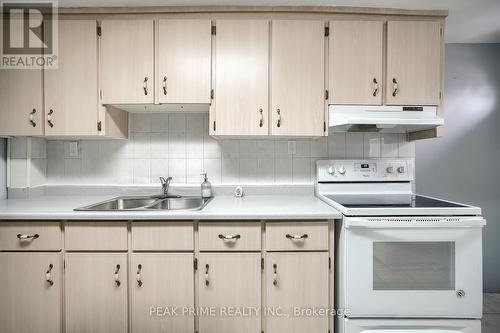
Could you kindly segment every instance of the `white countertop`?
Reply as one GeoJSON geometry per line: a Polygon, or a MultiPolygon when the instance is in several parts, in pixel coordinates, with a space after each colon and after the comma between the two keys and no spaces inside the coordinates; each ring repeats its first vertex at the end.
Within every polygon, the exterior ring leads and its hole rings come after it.
{"type": "Polygon", "coordinates": [[[14,199],[0,200],[0,220],[239,220],[243,219],[254,220],[274,220],[327,219],[340,219],[342,214],[312,195],[251,195],[238,198],[231,196],[217,196],[201,210],[197,211],[124,211],[119,212],[107,211],[74,211],[75,208],[97,203],[112,198],[112,196],[76,196],[42,195],[27,199],[14,199]]]}

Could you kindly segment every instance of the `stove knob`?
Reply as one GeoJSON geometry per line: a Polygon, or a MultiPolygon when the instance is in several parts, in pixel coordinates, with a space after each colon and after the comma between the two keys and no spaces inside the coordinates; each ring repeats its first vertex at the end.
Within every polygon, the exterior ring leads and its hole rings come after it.
{"type": "Polygon", "coordinates": [[[341,166],[337,169],[337,170],[339,174],[344,175],[346,174],[346,170],[345,167],[341,166]]]}
{"type": "Polygon", "coordinates": [[[390,166],[386,168],[386,172],[390,174],[394,173],[394,167],[390,166]]]}
{"type": "Polygon", "coordinates": [[[333,167],[334,166],[329,166],[331,167],[328,167],[327,171],[330,175],[334,175],[335,171],[333,167]]]}
{"type": "Polygon", "coordinates": [[[401,174],[405,172],[405,170],[404,166],[401,166],[397,168],[397,172],[401,174]]]}

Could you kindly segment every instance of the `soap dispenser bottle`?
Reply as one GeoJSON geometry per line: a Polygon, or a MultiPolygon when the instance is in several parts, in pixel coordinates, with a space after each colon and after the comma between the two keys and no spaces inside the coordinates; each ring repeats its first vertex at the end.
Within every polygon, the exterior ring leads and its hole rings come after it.
{"type": "Polygon", "coordinates": [[[204,180],[202,184],[201,185],[201,194],[202,198],[208,198],[212,197],[211,184],[208,180],[207,173],[200,174],[204,176],[204,180]]]}

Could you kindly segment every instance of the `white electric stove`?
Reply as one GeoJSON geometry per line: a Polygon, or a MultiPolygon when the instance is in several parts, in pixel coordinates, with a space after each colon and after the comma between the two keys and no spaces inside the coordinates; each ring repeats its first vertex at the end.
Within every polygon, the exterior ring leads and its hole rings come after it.
{"type": "Polygon", "coordinates": [[[321,160],[317,162],[317,174],[316,193],[320,199],[339,210],[344,216],[336,231],[338,248],[336,259],[337,273],[336,306],[346,314],[337,321],[337,333],[343,333],[430,332],[437,333],[480,332],[480,319],[482,315],[482,229],[487,222],[481,217],[481,209],[474,206],[413,194],[414,168],[412,160],[385,160],[321,160]]]}

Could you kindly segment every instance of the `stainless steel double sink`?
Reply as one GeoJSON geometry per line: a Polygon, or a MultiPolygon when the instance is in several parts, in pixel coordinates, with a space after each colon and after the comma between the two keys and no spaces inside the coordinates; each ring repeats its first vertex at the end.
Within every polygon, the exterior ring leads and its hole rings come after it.
{"type": "Polygon", "coordinates": [[[190,211],[203,209],[213,198],[192,197],[190,196],[182,197],[166,197],[166,198],[150,196],[122,196],[87,206],[74,209],[77,211],[150,211],[190,211]]]}

